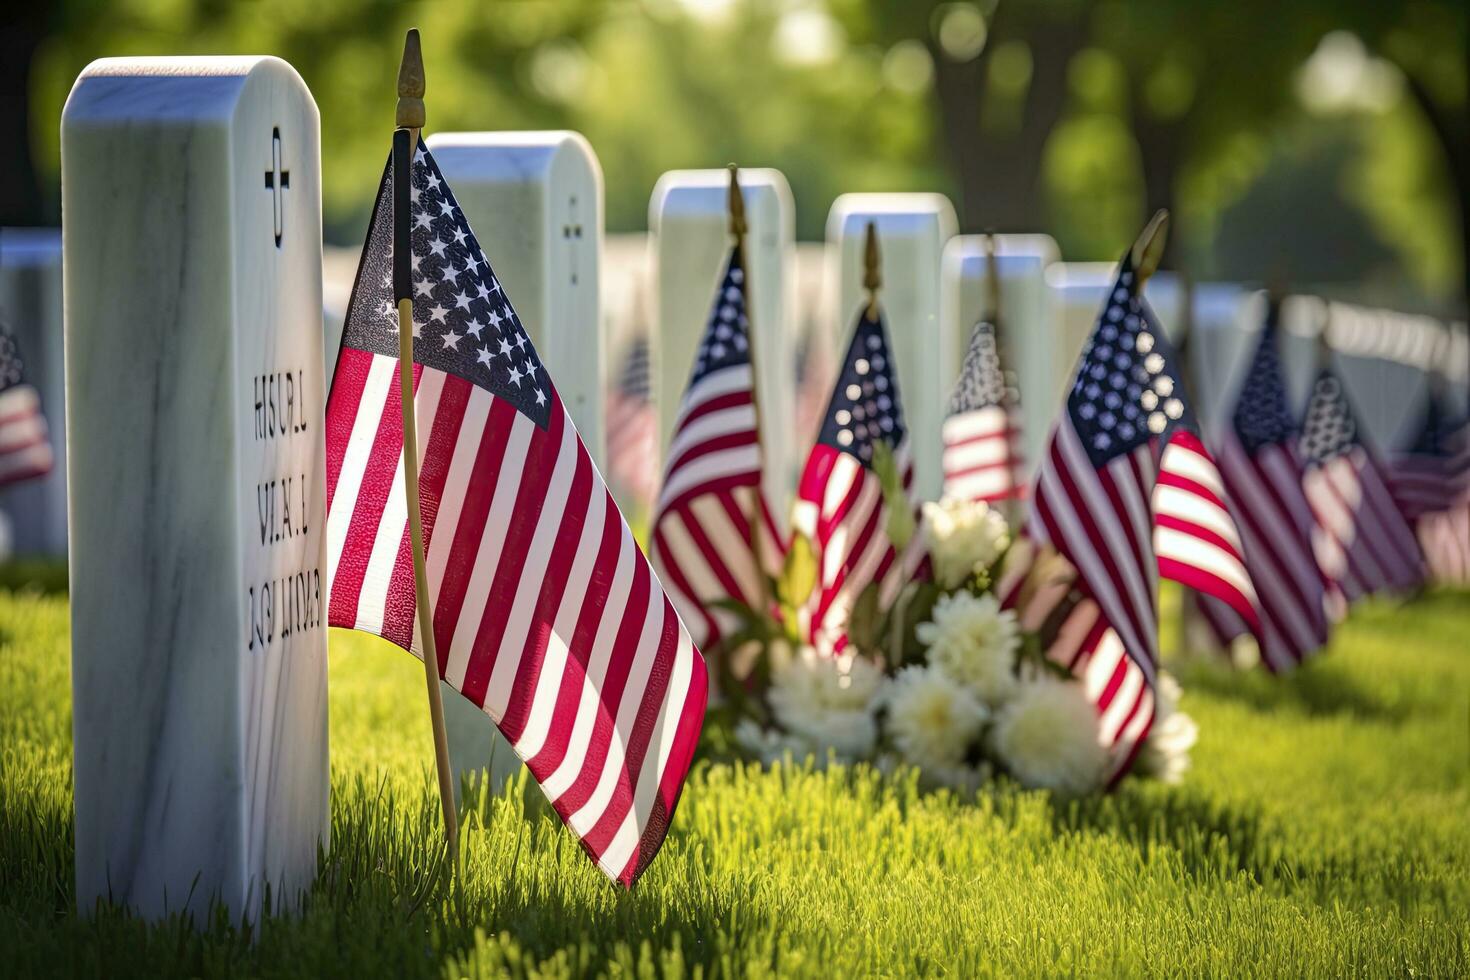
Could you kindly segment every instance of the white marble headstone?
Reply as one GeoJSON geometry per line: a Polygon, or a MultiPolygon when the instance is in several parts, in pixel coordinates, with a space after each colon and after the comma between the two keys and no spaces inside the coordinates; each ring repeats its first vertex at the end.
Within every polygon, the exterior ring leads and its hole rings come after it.
{"type": "Polygon", "coordinates": [[[0,322],[15,335],[25,366],[25,380],[36,388],[48,424],[55,460],[49,474],[0,489],[0,511],[9,516],[12,527],[11,548],[15,554],[65,559],[67,553],[65,415],[62,296],[62,245],[60,231],[48,228],[0,228],[0,322]]]}
{"type": "Polygon", "coordinates": [[[425,140],[535,346],[546,365],[584,443],[599,466],[604,463],[603,340],[599,288],[604,218],[602,168],[590,144],[578,133],[566,131],[435,133],[425,140]]]}
{"type": "Polygon", "coordinates": [[[953,206],[944,195],[926,193],[839,195],[828,216],[829,282],[836,318],[832,325],[839,360],[867,294],[863,290],[865,232],[869,221],[875,224],[880,243],[882,282],[880,298],[898,368],[900,394],[914,456],[915,492],[923,499],[937,499],[942,492],[942,423],[949,394],[958,373],[960,341],[941,315],[941,273],[943,248],[957,231],[953,206]]]}
{"type": "Polygon", "coordinates": [[[318,110],[306,86],[288,63],[269,57],[101,59],[77,78],[62,117],[62,172],[70,502],[77,897],[84,912],[107,895],[150,918],[186,908],[197,914],[218,897],[238,916],[253,915],[267,889],[278,908],[310,885],[329,832],[325,614],[321,183],[318,110]]]}
{"type": "MultiPolygon", "coordinates": [[[[1060,259],[1059,247],[1049,235],[1039,234],[996,235],[996,268],[1000,282],[1000,343],[1003,368],[1016,374],[1023,422],[1023,451],[1029,475],[1040,455],[1051,424],[1051,406],[1058,400],[1054,385],[1054,352],[1049,331],[1049,305],[1045,275],[1047,267],[1060,259]],[[1027,410],[1034,401],[1035,411],[1027,410]]],[[[956,341],[958,363],[962,364],[976,321],[989,309],[989,263],[984,236],[959,236],[950,240],[943,253],[943,287],[942,306],[947,331],[956,341]]]]}
{"type": "MultiPolygon", "coordinates": [[[[435,133],[425,139],[484,251],[502,281],[538,352],[542,355],[583,441],[599,466],[604,464],[604,338],[599,291],[603,236],[603,182],[600,164],[588,141],[578,133],[564,131],[435,133]]],[[[442,686],[451,765],[457,774],[488,779],[496,792],[522,765],[488,716],[448,686],[442,686]]]]}
{"type": "MultiPolygon", "coordinates": [[[[670,171],[658,179],[649,204],[649,224],[656,282],[653,396],[658,407],[661,453],[667,446],[731,244],[727,209],[729,173],[723,169],[670,171]]],[[[745,239],[749,306],[754,339],[764,472],[763,487],[778,523],[785,525],[803,447],[797,447],[791,419],[795,404],[793,363],[795,358],[794,301],[794,202],[785,176],[776,169],[750,168],[739,172],[748,228],[745,239]]]]}

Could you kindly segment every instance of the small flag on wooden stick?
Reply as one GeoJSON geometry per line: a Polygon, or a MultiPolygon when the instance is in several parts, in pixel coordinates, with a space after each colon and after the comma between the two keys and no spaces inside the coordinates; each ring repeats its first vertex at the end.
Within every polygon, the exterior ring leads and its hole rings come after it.
{"type": "Polygon", "coordinates": [[[1076,570],[1078,588],[1096,608],[1096,616],[1078,625],[1072,669],[1082,677],[1103,718],[1103,738],[1114,753],[1115,775],[1125,771],[1152,724],[1158,664],[1157,584],[1162,575],[1224,600],[1252,622],[1258,620],[1254,592],[1240,556],[1239,534],[1225,507],[1220,477],[1201,442],[1167,341],[1143,295],[1143,284],[1158,266],[1167,216],[1160,212],[1125,256],[1095,328],[1083,350],[1065,406],[1040,463],[1027,533],[1035,542],[1055,548],[1076,570]]]}
{"type": "Polygon", "coordinates": [[[994,236],[987,236],[988,294],[987,308],[975,324],[959,377],[952,393],[943,427],[944,495],[963,499],[991,503],[1013,499],[1023,495],[1020,454],[1017,447],[1020,436],[1020,420],[1015,395],[1006,382],[1000,359],[999,338],[1000,325],[998,275],[994,236]]]}
{"type": "Polygon", "coordinates": [[[1202,595],[1198,609],[1222,645],[1246,633],[1257,634],[1262,660],[1273,672],[1287,670],[1324,646],[1330,629],[1326,608],[1328,583],[1321,574],[1312,552],[1313,515],[1301,488],[1302,464],[1297,452],[1298,430],[1294,414],[1290,411],[1278,349],[1277,326],[1279,307],[1273,296],[1249,370],[1237,394],[1231,420],[1219,443],[1219,457],[1235,523],[1242,533],[1247,568],[1260,591],[1260,630],[1255,630],[1233,607],[1214,597],[1202,595]]]}
{"type": "Polygon", "coordinates": [[[1304,460],[1303,487],[1318,524],[1314,532],[1314,548],[1321,570],[1339,587],[1348,602],[1378,591],[1411,589],[1423,580],[1423,565],[1418,543],[1390,494],[1377,453],[1369,445],[1341,378],[1325,363],[1314,384],[1302,425],[1298,451],[1304,460]]]}
{"type": "Polygon", "coordinates": [[[409,158],[400,130],[381,184],[351,299],[327,411],[329,623],[374,633],[425,658],[437,693],[439,677],[491,717],[589,855],[609,877],[629,886],[653,859],[669,827],[699,735],[707,696],[706,667],[581,442],[550,377],[431,154],[421,141],[409,158]],[[393,385],[403,364],[413,396],[402,412],[393,385]],[[395,214],[412,216],[406,244],[395,244],[395,214]]]}
{"type": "Polygon", "coordinates": [[[811,542],[817,559],[818,579],[807,609],[805,629],[816,649],[828,655],[846,650],[848,617],[858,598],[871,583],[879,586],[879,608],[886,608],[920,568],[925,555],[921,535],[913,534],[900,550],[889,533],[891,509],[896,503],[912,511],[908,498],[913,478],[912,456],[897,383],[897,372],[878,300],[881,279],[876,231],[870,222],[867,230],[864,283],[869,295],[855,327],[827,407],[820,434],[804,466],[793,511],[793,530],[811,542]]]}
{"type": "Polygon", "coordinates": [[[763,465],[748,296],[750,285],[744,257],[744,219],[737,173],[731,166],[731,248],[672,432],[661,491],[652,527],[650,554],[697,646],[707,650],[729,632],[733,614],[718,607],[719,601],[732,598],[757,611],[766,606],[766,576],[780,565],[784,548],[762,487],[763,465]]]}

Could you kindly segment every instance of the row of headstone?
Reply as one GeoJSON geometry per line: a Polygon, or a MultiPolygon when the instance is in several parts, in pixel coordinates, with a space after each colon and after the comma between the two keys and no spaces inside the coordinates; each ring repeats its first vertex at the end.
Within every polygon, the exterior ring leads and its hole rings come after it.
{"type": "MultiPolygon", "coordinates": [[[[266,898],[288,903],[311,879],[328,834],[324,406],[347,290],[324,291],[319,120],[309,90],[290,66],[272,57],[97,61],[78,78],[61,120],[64,238],[3,239],[0,301],[40,367],[37,379],[72,467],[17,525],[51,535],[35,547],[57,554],[70,530],[78,901],[112,898],[148,915],[203,908],[215,898],[248,915],[266,898]],[[64,271],[65,373],[58,355],[58,268],[64,271]],[[69,524],[44,518],[63,499],[69,524]]],[[[439,134],[428,141],[554,375],[593,457],[604,465],[605,334],[600,307],[604,196],[600,167],[587,141],[572,133],[439,134]]],[[[940,424],[972,325],[981,310],[988,272],[981,240],[957,236],[953,208],[940,194],[859,195],[839,197],[828,220],[825,346],[839,348],[863,299],[861,241],[870,220],[882,239],[883,296],[915,451],[920,493],[937,497],[940,424]]],[[[724,170],[669,173],[650,201],[652,303],[648,305],[661,443],[666,441],[728,244],[724,170]]],[[[1035,459],[1112,269],[1061,263],[1049,237],[1001,236],[998,252],[1005,352],[1024,401],[1028,457],[1035,459]]],[[[743,172],[768,480],[780,514],[806,447],[795,434],[797,308],[792,193],[777,170],[743,172]]],[[[1201,385],[1211,403],[1222,401],[1259,317],[1258,297],[1236,286],[1193,290],[1201,385]]],[[[454,767],[500,782],[519,766],[486,717],[458,697],[446,697],[454,767]]],[[[1183,291],[1165,275],[1149,283],[1164,320],[1178,317],[1183,291]]],[[[1349,311],[1339,313],[1343,343],[1381,358],[1349,311]]],[[[1385,427],[1399,378],[1380,379],[1385,427]]],[[[1411,345],[1416,371],[1440,358],[1411,345]]],[[[829,383],[809,370],[806,389],[829,383]]]]}

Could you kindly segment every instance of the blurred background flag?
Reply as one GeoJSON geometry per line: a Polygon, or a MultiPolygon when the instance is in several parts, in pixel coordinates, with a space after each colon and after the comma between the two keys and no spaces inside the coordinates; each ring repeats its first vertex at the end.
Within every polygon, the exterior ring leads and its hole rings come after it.
{"type": "Polygon", "coordinates": [[[912,534],[900,553],[889,532],[895,519],[889,510],[896,503],[911,514],[912,459],[890,347],[876,295],[879,286],[877,233],[870,222],[867,232],[865,284],[870,297],[859,316],[827,405],[819,435],[804,465],[792,514],[793,531],[811,541],[817,561],[817,584],[807,607],[805,628],[814,646],[823,654],[840,654],[847,646],[846,622],[856,600],[870,584],[877,583],[879,607],[884,609],[919,570],[925,556],[922,534],[912,534]]]}
{"type": "Polygon", "coordinates": [[[1231,512],[1242,535],[1247,568],[1259,589],[1260,628],[1257,632],[1233,607],[1212,596],[1200,596],[1199,610],[1222,645],[1245,633],[1256,632],[1262,657],[1270,670],[1287,670],[1325,644],[1330,630],[1324,602],[1328,585],[1312,554],[1313,515],[1302,489],[1302,465],[1297,453],[1297,423],[1289,408],[1279,354],[1277,331],[1279,306],[1273,296],[1248,372],[1237,394],[1230,422],[1219,442],[1220,469],[1230,498],[1231,512]]]}
{"type": "Polygon", "coordinates": [[[1446,409],[1442,377],[1433,375],[1420,429],[1411,447],[1388,456],[1386,472],[1389,488],[1401,512],[1417,534],[1431,579],[1441,583],[1470,583],[1470,418],[1454,419],[1446,409]]]}
{"type": "Polygon", "coordinates": [[[1021,496],[1020,470],[1021,462],[1017,444],[1021,427],[1000,366],[995,323],[983,319],[975,324],[959,378],[951,397],[943,427],[944,494],[975,501],[998,502],[1021,496]]]}
{"type": "Polygon", "coordinates": [[[646,333],[640,332],[629,341],[616,380],[607,395],[606,422],[609,481],[617,497],[646,515],[657,490],[657,471],[655,463],[658,454],[657,415],[651,396],[651,371],[649,342],[646,333]]]}
{"type": "MultiPolygon", "coordinates": [[[[698,739],[708,691],[705,665],[592,463],[544,367],[431,155],[420,141],[411,170],[411,264],[414,344],[414,402],[420,438],[420,498],[439,675],[495,722],[592,859],[612,878],[629,886],[655,856],[668,828],[698,739]]],[[[397,326],[394,299],[392,158],[380,188],[351,299],[327,409],[329,624],[372,632],[421,656],[404,488],[397,326]]]]}
{"type": "Polygon", "coordinates": [[[884,606],[908,579],[900,559],[887,531],[888,510],[882,476],[874,467],[874,456],[885,453],[907,494],[913,479],[912,457],[881,312],[865,311],[859,318],[829,403],[821,432],[805,463],[793,512],[793,529],[811,540],[818,562],[818,581],[810,607],[808,631],[814,645],[824,653],[840,653],[847,646],[846,621],[854,601],[870,583],[879,582],[884,606]]]}
{"type": "Polygon", "coordinates": [[[733,247],[719,285],[674,426],[651,534],[650,555],[698,647],[705,650],[730,629],[733,614],[714,605],[722,599],[734,599],[758,611],[766,604],[766,575],[779,566],[783,546],[762,487],[762,463],[742,245],[733,247]]]}
{"type": "Polygon", "coordinates": [[[1300,452],[1305,464],[1303,487],[1315,517],[1314,550],[1321,569],[1349,601],[1383,590],[1407,590],[1419,584],[1423,577],[1421,554],[1413,533],[1399,511],[1384,480],[1380,464],[1359,423],[1344,385],[1330,367],[1324,367],[1315,381],[1302,424],[1300,452]]]}
{"type": "Polygon", "coordinates": [[[1470,493],[1470,419],[1454,419],[1446,409],[1440,377],[1433,376],[1415,440],[1408,448],[1388,455],[1385,465],[1385,476],[1391,494],[1405,519],[1412,523],[1426,514],[1451,510],[1470,493]]]}
{"type": "Polygon", "coordinates": [[[1016,394],[1008,385],[1000,361],[998,334],[1001,319],[999,309],[999,279],[996,264],[994,236],[986,236],[988,272],[987,287],[987,308],[974,327],[958,379],[952,393],[943,425],[943,468],[945,496],[990,503],[1022,497],[1022,461],[1018,444],[1022,433],[1016,394]]]}
{"type": "Polygon", "coordinates": [[[24,366],[15,338],[0,325],[0,487],[49,473],[55,460],[45,417],[42,413],[40,398],[35,388],[24,380],[24,366]]]}

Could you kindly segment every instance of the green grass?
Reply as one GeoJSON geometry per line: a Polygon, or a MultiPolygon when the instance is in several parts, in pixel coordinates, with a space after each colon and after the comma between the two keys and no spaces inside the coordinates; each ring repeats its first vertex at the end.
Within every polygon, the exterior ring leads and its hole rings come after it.
{"type": "Polygon", "coordinates": [[[368,637],[334,632],[331,641],[332,848],[300,916],[269,917],[247,932],[218,917],[197,930],[177,921],[147,926],[112,908],[85,919],[74,912],[66,597],[0,587],[0,975],[429,976],[961,975],[1450,976],[1470,974],[1470,597],[1445,592],[1399,607],[1381,603],[1360,608],[1322,659],[1286,681],[1200,662],[1176,666],[1202,733],[1192,773],[1180,787],[1133,783],[1103,800],[1057,806],[1046,795],[999,788],[969,799],[919,792],[911,776],[882,777],[869,770],[773,770],[708,761],[697,764],[663,853],[632,894],[609,886],[550,815],[534,786],[514,785],[500,798],[473,798],[466,809],[461,888],[435,874],[439,828],[418,662],[368,637]]]}

